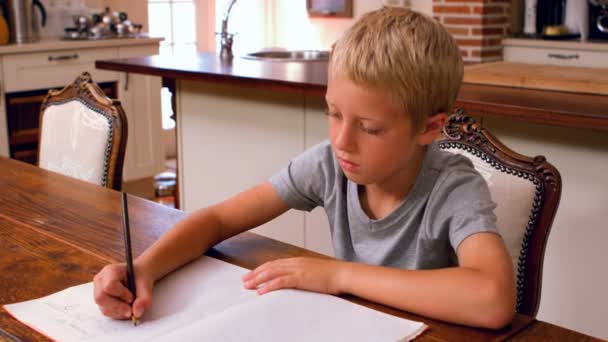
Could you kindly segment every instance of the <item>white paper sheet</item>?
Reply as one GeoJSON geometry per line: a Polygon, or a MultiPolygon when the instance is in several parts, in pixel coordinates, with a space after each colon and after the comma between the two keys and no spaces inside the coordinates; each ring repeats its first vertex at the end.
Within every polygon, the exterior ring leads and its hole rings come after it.
{"type": "Polygon", "coordinates": [[[128,321],[115,321],[103,316],[94,302],[92,283],[72,287],[43,298],[4,306],[9,313],[32,328],[58,341],[223,341],[404,341],[415,337],[427,328],[424,324],[388,315],[333,296],[297,290],[280,290],[259,297],[255,291],[243,289],[241,277],[247,270],[215,259],[204,256],[168,276],[155,287],[153,306],[145,315],[139,326],[135,327],[128,321]]]}

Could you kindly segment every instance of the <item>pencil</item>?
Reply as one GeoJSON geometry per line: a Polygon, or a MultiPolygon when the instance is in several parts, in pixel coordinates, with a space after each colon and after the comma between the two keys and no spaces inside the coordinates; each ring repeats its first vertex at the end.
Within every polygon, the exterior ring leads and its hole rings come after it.
{"type": "MultiPolygon", "coordinates": [[[[127,285],[133,296],[133,301],[135,300],[136,296],[135,276],[134,271],[132,259],[131,247],[130,230],[127,199],[127,194],[122,191],[121,195],[123,226],[124,230],[125,252],[126,261],[127,267],[127,285]]],[[[139,322],[137,318],[131,313],[131,319],[134,326],[137,326],[139,322]]]]}

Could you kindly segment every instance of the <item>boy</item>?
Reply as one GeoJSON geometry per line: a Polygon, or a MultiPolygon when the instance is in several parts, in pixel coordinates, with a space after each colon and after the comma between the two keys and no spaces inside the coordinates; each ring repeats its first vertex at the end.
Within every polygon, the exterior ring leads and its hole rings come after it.
{"type": "Polygon", "coordinates": [[[515,305],[514,277],[510,259],[495,226],[494,206],[485,182],[465,158],[440,151],[433,142],[439,135],[458,92],[464,71],[458,47],[442,26],[426,16],[401,8],[385,8],[365,15],[335,44],[329,65],[327,94],[330,142],[321,143],[291,161],[286,168],[266,182],[213,206],[196,211],[169,231],[135,261],[137,298],[130,308],[131,294],[124,286],[126,270],[123,264],[107,265],[95,278],[95,300],[104,314],[117,319],[140,317],[151,304],[153,284],[168,273],[199,256],[216,243],[271,220],[291,208],[310,210],[319,205],[324,207],[328,216],[337,260],[298,258],[276,260],[260,266],[243,277],[244,286],[261,294],[283,288],[295,288],[333,294],[347,293],[404,310],[455,323],[488,328],[500,328],[511,322],[515,305]]]}

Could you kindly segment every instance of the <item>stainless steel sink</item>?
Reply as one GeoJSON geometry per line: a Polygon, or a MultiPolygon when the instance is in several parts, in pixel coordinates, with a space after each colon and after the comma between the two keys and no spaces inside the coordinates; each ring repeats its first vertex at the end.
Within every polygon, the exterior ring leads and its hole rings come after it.
{"type": "Polygon", "coordinates": [[[329,52],[320,50],[295,50],[291,51],[281,50],[274,51],[260,51],[247,54],[243,56],[243,58],[250,59],[260,60],[293,62],[294,61],[302,62],[313,61],[327,61],[329,58],[329,52]]]}

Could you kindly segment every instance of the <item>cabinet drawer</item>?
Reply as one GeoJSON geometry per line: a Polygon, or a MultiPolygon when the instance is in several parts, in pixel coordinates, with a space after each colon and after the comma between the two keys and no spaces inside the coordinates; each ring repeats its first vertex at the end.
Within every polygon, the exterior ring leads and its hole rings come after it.
{"type": "Polygon", "coordinates": [[[102,82],[117,81],[120,73],[112,71],[95,70],[94,60],[118,58],[118,48],[107,48],[95,49],[78,49],[72,50],[50,51],[39,53],[16,54],[4,56],[3,60],[4,86],[4,92],[10,92],[51,88],[61,88],[73,82],[76,77],[83,71],[90,72],[95,82],[102,82]]]}
{"type": "Polygon", "coordinates": [[[515,62],[539,64],[545,64],[571,66],[590,67],[600,67],[604,68],[608,67],[606,61],[608,56],[608,52],[604,51],[574,50],[570,49],[548,48],[538,48],[526,46],[504,46],[504,60],[508,62],[515,62]]]}

